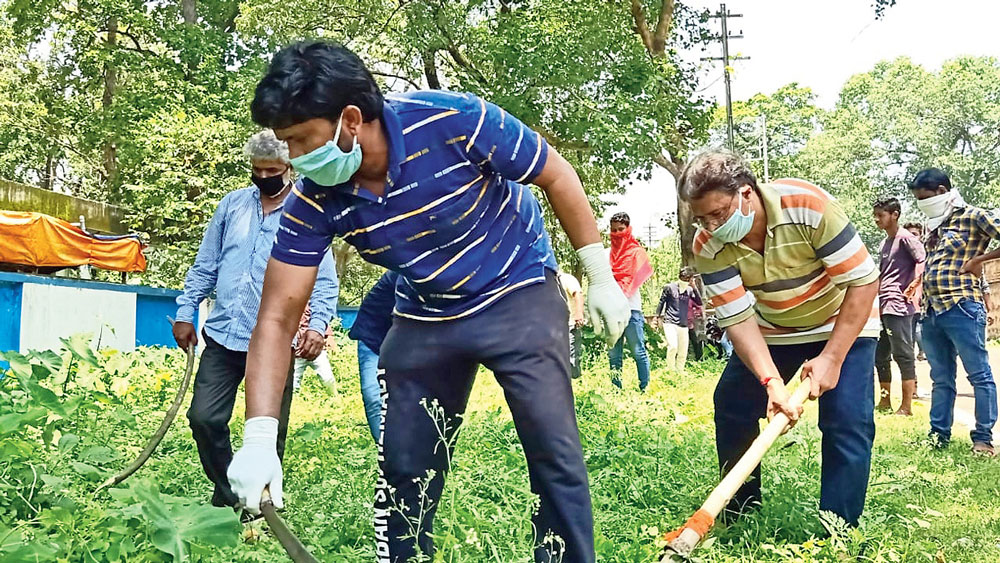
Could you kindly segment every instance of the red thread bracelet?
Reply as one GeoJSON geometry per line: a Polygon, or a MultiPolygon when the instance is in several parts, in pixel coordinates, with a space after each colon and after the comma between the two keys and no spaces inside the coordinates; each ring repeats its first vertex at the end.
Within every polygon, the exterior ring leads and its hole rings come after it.
{"type": "Polygon", "coordinates": [[[765,378],[761,381],[761,385],[765,387],[766,387],[769,382],[774,379],[778,379],[778,376],[769,376],[765,378]]]}

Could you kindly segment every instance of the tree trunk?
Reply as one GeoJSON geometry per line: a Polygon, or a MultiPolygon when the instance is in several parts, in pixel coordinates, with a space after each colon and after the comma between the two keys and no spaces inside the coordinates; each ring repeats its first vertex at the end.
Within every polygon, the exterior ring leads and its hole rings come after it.
{"type": "Polygon", "coordinates": [[[196,0],[181,0],[181,10],[184,23],[188,25],[194,25],[197,21],[197,9],[196,0]]]}
{"type": "Polygon", "coordinates": [[[694,259],[693,254],[693,241],[696,230],[693,223],[694,219],[689,205],[680,197],[680,190],[679,179],[685,163],[673,161],[659,154],[653,161],[669,172],[675,181],[677,204],[677,228],[680,238],[682,266],[693,266],[694,259]]]}
{"type": "Polygon", "coordinates": [[[440,89],[441,87],[436,62],[436,51],[432,50],[427,50],[422,53],[421,56],[424,68],[424,72],[429,89],[440,89]]]}
{"type": "Polygon", "coordinates": [[[341,240],[334,243],[332,250],[334,255],[336,272],[341,276],[346,271],[346,267],[348,262],[354,253],[354,247],[341,240]]]}
{"type": "MultiPolygon", "coordinates": [[[[630,7],[636,33],[640,38],[650,57],[657,59],[666,57],[666,46],[672,27],[672,22],[676,6],[675,0],[662,0],[654,29],[651,31],[643,3],[639,0],[632,0],[630,7]]],[[[680,235],[682,265],[687,266],[693,265],[693,252],[692,248],[695,231],[690,208],[680,197],[680,186],[677,184],[677,229],[680,235]]],[[[654,162],[669,172],[677,182],[685,164],[671,153],[671,159],[661,154],[654,156],[654,162]]]]}
{"type": "Polygon", "coordinates": [[[40,188],[48,190],[53,190],[54,160],[51,150],[46,156],[45,168],[42,176],[40,180],[40,188]]]}
{"type": "MultiPolygon", "coordinates": [[[[106,42],[108,59],[105,63],[104,76],[104,86],[102,98],[102,109],[106,118],[110,117],[112,107],[117,86],[117,68],[113,59],[114,55],[114,49],[117,44],[118,20],[115,15],[108,18],[106,42]]],[[[117,181],[116,146],[114,135],[109,132],[109,136],[105,141],[102,160],[104,168],[106,183],[109,193],[117,181]]]]}

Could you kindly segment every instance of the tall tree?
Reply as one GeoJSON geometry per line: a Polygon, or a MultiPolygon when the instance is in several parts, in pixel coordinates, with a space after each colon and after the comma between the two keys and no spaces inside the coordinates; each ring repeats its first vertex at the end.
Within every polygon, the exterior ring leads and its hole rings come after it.
{"type": "MultiPolygon", "coordinates": [[[[706,28],[707,13],[691,10],[673,0],[630,0],[627,6],[633,22],[632,27],[650,59],[661,70],[661,80],[657,82],[660,90],[653,98],[659,107],[652,107],[650,117],[657,123],[655,152],[651,154],[653,162],[668,171],[677,183],[686,162],[688,151],[705,139],[711,116],[711,104],[696,93],[697,79],[695,69],[680,62],[677,49],[691,49],[704,42],[708,35],[706,28]]],[[[677,185],[677,223],[683,265],[691,264],[693,260],[692,244],[695,232],[690,207],[680,196],[680,186],[677,185]]]]}
{"type": "MultiPolygon", "coordinates": [[[[853,76],[844,86],[835,109],[822,117],[822,132],[813,136],[793,162],[792,169],[802,176],[818,182],[844,201],[849,213],[869,242],[880,237],[870,219],[872,200],[885,195],[897,195],[907,202],[906,183],[921,168],[935,165],[948,171],[957,187],[970,202],[987,206],[1000,204],[1000,106],[1000,64],[992,57],[963,57],[945,62],[939,72],[930,72],[906,58],[878,63],[871,71],[853,76]]],[[[919,217],[908,205],[911,217],[919,217]]]]}

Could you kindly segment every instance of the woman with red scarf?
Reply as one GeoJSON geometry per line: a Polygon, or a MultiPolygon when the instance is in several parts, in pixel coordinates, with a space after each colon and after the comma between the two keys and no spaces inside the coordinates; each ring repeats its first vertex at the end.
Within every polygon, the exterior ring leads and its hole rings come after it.
{"type": "Polygon", "coordinates": [[[611,349],[609,353],[610,366],[613,372],[612,382],[618,387],[622,387],[620,376],[623,363],[623,344],[626,339],[636,361],[640,391],[644,391],[649,382],[650,364],[646,348],[644,330],[644,319],[640,291],[641,286],[653,273],[648,255],[637,240],[633,237],[629,216],[622,211],[612,216],[610,230],[611,245],[610,260],[614,277],[628,299],[631,311],[629,322],[622,337],[611,349]]]}

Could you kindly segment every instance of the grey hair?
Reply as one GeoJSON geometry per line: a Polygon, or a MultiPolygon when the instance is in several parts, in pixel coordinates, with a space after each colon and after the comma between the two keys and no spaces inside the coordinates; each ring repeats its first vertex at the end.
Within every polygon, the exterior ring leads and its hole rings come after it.
{"type": "Polygon", "coordinates": [[[712,191],[721,191],[725,193],[734,193],[743,185],[749,185],[753,188],[757,189],[757,181],[752,171],[744,159],[735,152],[720,148],[713,148],[700,153],[693,158],[687,165],[681,175],[678,184],[681,197],[685,202],[701,198],[712,191]]]}
{"type": "Polygon", "coordinates": [[[289,150],[287,144],[283,141],[279,140],[271,129],[265,129],[250,137],[246,143],[243,150],[245,155],[252,160],[274,160],[289,164],[289,150]]]}

